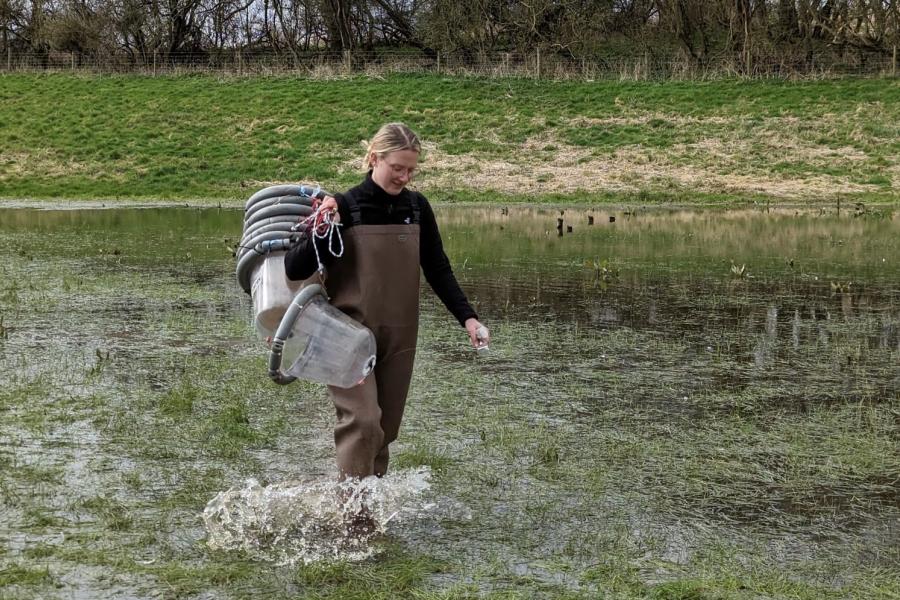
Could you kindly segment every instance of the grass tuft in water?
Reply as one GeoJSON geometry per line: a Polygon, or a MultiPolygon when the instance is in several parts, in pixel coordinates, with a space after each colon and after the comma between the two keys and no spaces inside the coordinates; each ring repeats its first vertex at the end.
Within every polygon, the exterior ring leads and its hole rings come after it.
{"type": "Polygon", "coordinates": [[[20,564],[15,564],[0,570],[0,587],[15,586],[45,586],[53,583],[57,580],[51,573],[49,567],[36,567],[20,564]]]}

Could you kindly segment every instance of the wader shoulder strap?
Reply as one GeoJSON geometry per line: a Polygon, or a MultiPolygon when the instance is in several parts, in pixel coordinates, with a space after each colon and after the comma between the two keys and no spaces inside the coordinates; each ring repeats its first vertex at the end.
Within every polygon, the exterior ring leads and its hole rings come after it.
{"type": "Polygon", "coordinates": [[[340,195],[346,202],[351,215],[351,224],[354,226],[361,225],[362,222],[361,215],[360,205],[353,196],[348,196],[340,195]]]}
{"type": "Polygon", "coordinates": [[[419,200],[417,192],[416,193],[411,194],[411,203],[413,218],[412,222],[415,224],[421,224],[421,212],[419,200]]]}

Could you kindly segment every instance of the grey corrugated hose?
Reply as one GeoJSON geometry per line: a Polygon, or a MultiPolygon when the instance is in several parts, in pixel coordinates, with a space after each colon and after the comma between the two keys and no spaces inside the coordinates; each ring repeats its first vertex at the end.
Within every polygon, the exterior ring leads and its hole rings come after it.
{"type": "Polygon", "coordinates": [[[251,290],[251,275],[255,267],[268,253],[289,250],[292,244],[291,237],[295,232],[294,227],[304,218],[312,214],[312,202],[315,197],[322,198],[328,193],[317,187],[299,184],[281,184],[267,187],[255,193],[245,204],[245,212],[242,239],[237,249],[236,277],[242,289],[249,294],[251,290]]]}
{"type": "Polygon", "coordinates": [[[292,300],[271,342],[269,357],[269,377],[278,384],[285,385],[292,382],[297,378],[281,370],[283,356],[282,355],[285,342],[289,337],[295,321],[307,303],[317,295],[325,296],[324,288],[317,284],[311,284],[302,288],[292,300]]]}

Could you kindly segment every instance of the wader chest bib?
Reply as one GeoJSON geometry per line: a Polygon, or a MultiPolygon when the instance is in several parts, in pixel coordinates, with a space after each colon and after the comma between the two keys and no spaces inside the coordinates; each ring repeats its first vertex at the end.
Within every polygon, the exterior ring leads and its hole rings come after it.
{"type": "Polygon", "coordinates": [[[370,329],[376,337],[377,350],[375,370],[360,385],[347,389],[329,386],[330,394],[336,408],[337,420],[334,434],[338,467],[342,477],[365,477],[374,474],[380,476],[386,472],[389,456],[388,446],[397,437],[412,373],[418,327],[420,266],[419,243],[419,224],[404,225],[355,225],[344,235],[345,255],[329,269],[326,285],[332,304],[370,329]]]}

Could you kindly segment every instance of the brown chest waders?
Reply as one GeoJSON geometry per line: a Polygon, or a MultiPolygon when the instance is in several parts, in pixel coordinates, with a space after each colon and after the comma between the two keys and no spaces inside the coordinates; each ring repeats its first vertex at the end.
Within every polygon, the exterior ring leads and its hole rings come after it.
{"type": "Polygon", "coordinates": [[[345,253],[329,270],[326,286],[333,305],[369,328],[376,338],[377,349],[375,370],[360,385],[347,389],[329,386],[329,392],[338,414],[334,433],[337,461],[341,477],[383,476],[386,472],[389,458],[388,445],[397,438],[412,374],[418,329],[420,265],[418,224],[401,225],[356,225],[348,230],[344,237],[345,253]]]}

